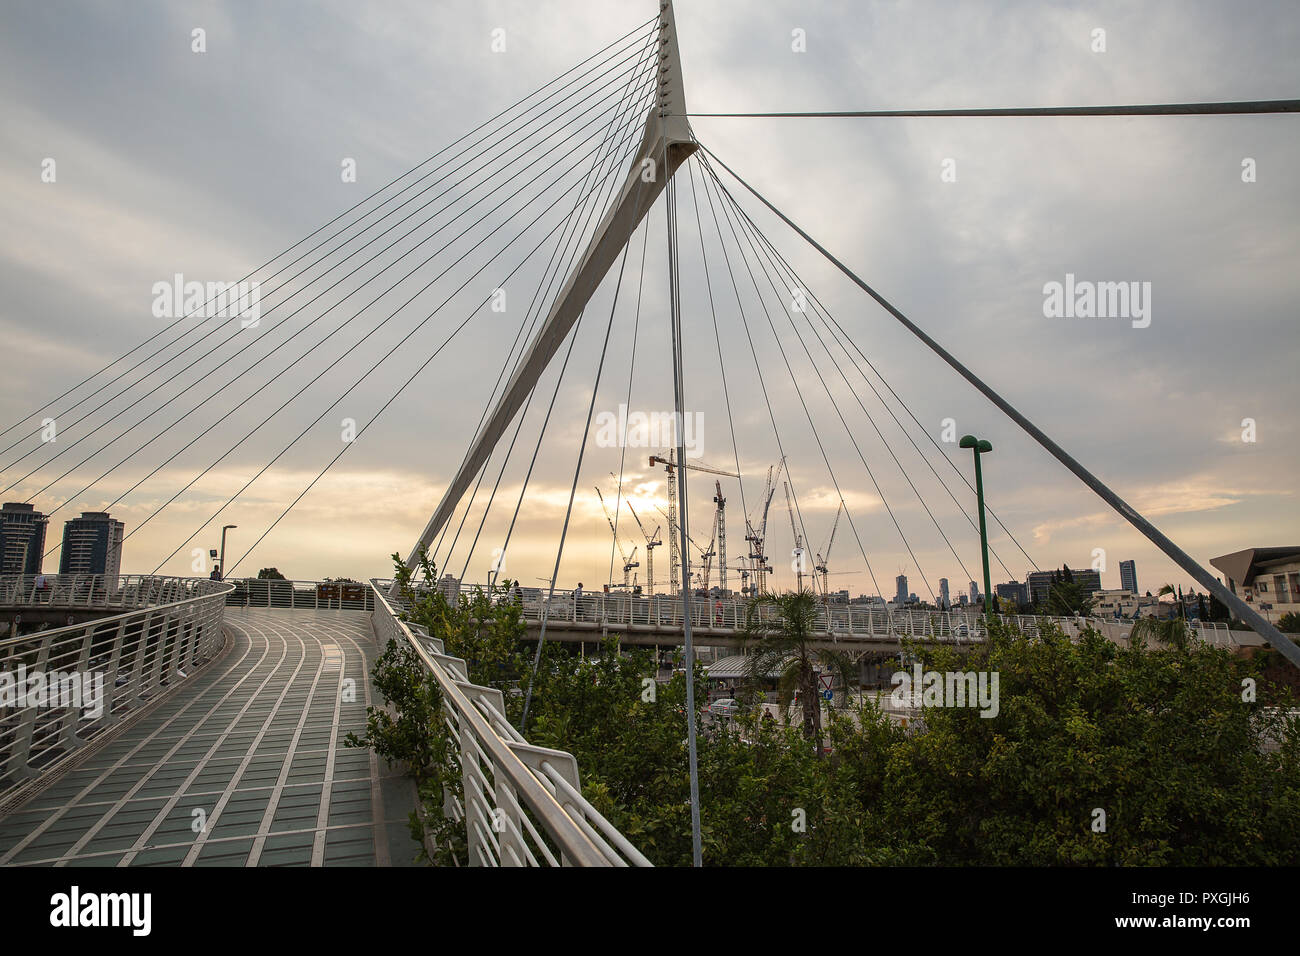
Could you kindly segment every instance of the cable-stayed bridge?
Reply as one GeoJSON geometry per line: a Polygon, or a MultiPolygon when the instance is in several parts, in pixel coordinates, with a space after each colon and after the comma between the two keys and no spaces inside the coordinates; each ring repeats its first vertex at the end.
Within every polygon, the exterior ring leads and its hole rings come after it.
{"type": "MultiPolygon", "coordinates": [[[[89,856],[127,866],[162,848],[164,862],[263,862],[278,849],[287,861],[319,864],[367,853],[386,862],[394,783],[368,765],[368,823],[336,818],[340,736],[365,708],[330,701],[351,673],[362,685],[378,639],[410,642],[446,692],[466,767],[465,803],[448,810],[466,825],[473,863],[641,863],[645,860],[582,798],[572,757],[530,746],[506,720],[499,694],[468,684],[467,671],[432,638],[401,621],[388,583],[370,582],[362,608],[289,606],[287,616],[265,607],[225,608],[250,555],[378,421],[442,364],[473,364],[486,391],[482,412],[407,562],[427,558],[459,582],[486,564],[488,588],[505,580],[547,449],[562,448],[568,496],[544,590],[524,615],[538,643],[622,632],[629,642],[684,646],[689,667],[697,641],[722,647],[738,642],[748,597],[771,572],[767,523],[775,483],[757,495],[755,461],[778,462],[794,548],[791,576],[825,574],[830,542],[813,568],[806,510],[810,474],[829,484],[849,542],[878,596],[879,538],[889,533],[926,585],[912,511],[973,583],[981,578],[971,552],[986,522],[972,485],[887,378],[850,322],[835,315],[763,221],[804,242],[1249,626],[1299,665],[1300,650],[742,176],[743,158],[717,156],[692,133],[672,5],[458,139],[241,279],[259,283],[255,305],[236,286],[177,292],[179,316],[161,332],[0,432],[0,477],[52,515],[128,469],[134,479],[104,510],[145,489],[159,504],[127,537],[189,503],[196,487],[248,449],[268,447],[264,465],[201,508],[196,527],[135,584],[109,580],[45,594],[35,580],[13,582],[13,608],[74,608],[117,613],[0,640],[7,661],[77,671],[108,665],[112,703],[94,719],[22,705],[5,713],[1,749],[10,810],[0,860],[64,864],[89,856]],[[377,396],[370,417],[353,421],[341,445],[212,585],[162,577],[161,571],[234,513],[246,492],[361,394],[377,396]],[[624,427],[611,456],[594,439],[600,405],[645,406],[650,381],[672,402],[673,441],[658,458],[668,482],[666,541],[641,524],[654,500],[633,487],[639,446],[624,427]],[[723,486],[718,479],[713,543],[702,549],[691,531],[691,452],[685,422],[706,395],[724,463],[745,523],[744,546],[726,559],[723,486]],[[608,594],[574,595],[560,578],[582,480],[614,478],[608,594]],[[633,539],[625,512],[634,513],[649,573],[643,594],[613,586],[618,535],[633,539]],[[177,810],[195,793],[248,832],[189,839],[177,810]],[[693,570],[715,557],[722,595],[695,592],[693,570]],[[152,479],[198,456],[190,481],[159,489],[152,479]],[[153,783],[155,754],[193,764],[153,783]],[[668,543],[667,573],[657,583],[649,569],[654,545],[668,543]],[[129,823],[143,785],[164,800],[129,823]],[[882,472],[895,470],[908,488],[903,501],[886,489],[882,472]],[[683,267],[705,294],[684,305],[683,267]],[[215,761],[231,771],[198,791],[215,761]],[[880,504],[878,516],[857,508],[864,492],[880,504]],[[57,423],[58,443],[41,441],[47,418],[57,423]],[[92,796],[95,812],[68,812],[92,796]],[[758,432],[761,449],[742,448],[758,432]]],[[[864,612],[824,604],[825,640],[889,653],[905,637],[961,643],[982,638],[979,615],[864,612]]],[[[1298,111],[1300,102],[1291,100],[1143,106],[867,111],[842,116],[1201,115],[1298,111]]],[[[990,507],[1002,540],[983,561],[1036,563],[990,507]]],[[[411,422],[413,436],[448,423],[411,422]]]]}

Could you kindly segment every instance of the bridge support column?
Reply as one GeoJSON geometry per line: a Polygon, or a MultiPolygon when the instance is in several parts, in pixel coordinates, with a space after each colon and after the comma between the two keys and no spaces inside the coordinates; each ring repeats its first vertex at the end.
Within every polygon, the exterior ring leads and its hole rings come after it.
{"type": "Polygon", "coordinates": [[[657,99],[646,118],[641,144],[627,172],[621,190],[594,231],[582,257],[555,298],[552,308],[531,342],[489,418],[484,423],[406,562],[415,568],[421,549],[430,545],[509,425],[640,223],[681,164],[698,148],[688,122],[674,17],[671,0],[662,0],[659,31],[659,82],[657,99]]]}

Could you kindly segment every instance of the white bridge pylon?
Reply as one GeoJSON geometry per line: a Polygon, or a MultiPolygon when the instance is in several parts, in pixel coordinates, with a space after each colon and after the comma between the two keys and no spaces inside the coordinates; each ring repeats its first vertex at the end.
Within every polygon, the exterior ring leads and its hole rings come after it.
{"type": "Polygon", "coordinates": [[[492,454],[500,438],[540,378],[605,276],[673,175],[698,147],[688,124],[672,1],[661,3],[658,44],[658,90],[655,104],[647,115],[642,140],[619,193],[594,232],[582,258],[561,289],[546,319],[533,339],[510,382],[472,445],[408,558],[407,565],[414,568],[422,548],[428,547],[452,514],[476,474],[492,454]]]}

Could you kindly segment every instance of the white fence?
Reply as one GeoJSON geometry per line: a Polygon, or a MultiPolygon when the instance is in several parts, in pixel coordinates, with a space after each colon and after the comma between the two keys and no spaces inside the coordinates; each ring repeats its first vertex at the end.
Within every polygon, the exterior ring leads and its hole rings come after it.
{"type": "Polygon", "coordinates": [[[166,688],[188,677],[221,647],[224,604],[229,585],[203,579],[159,577],[50,576],[48,588],[30,587],[27,580],[0,579],[0,591],[12,604],[80,608],[129,608],[122,613],[83,623],[0,639],[0,798],[166,688]]]}
{"type": "Polygon", "coordinates": [[[241,579],[227,579],[234,587],[227,599],[227,606],[265,608],[347,610],[373,610],[374,606],[370,586],[360,582],[241,579]]]}
{"type": "Polygon", "coordinates": [[[567,753],[530,745],[506,718],[502,691],[469,683],[465,661],[445,655],[445,646],[418,626],[402,621],[387,595],[389,583],[374,580],[372,623],[381,648],[391,639],[412,647],[441,690],[446,731],[458,752],[462,772],[463,800],[447,794],[446,816],[464,825],[470,866],[537,866],[544,865],[615,866],[650,866],[649,861],[582,796],[575,757],[567,753]]]}
{"type": "Polygon", "coordinates": [[[173,602],[189,596],[195,583],[200,579],[138,575],[6,575],[0,576],[0,606],[9,607],[25,606],[95,610],[132,609],[173,602]]]}
{"type": "MultiPolygon", "coordinates": [[[[504,596],[521,602],[524,620],[536,625],[545,617],[548,627],[565,626],[608,632],[647,630],[672,632],[683,629],[683,618],[681,595],[658,594],[653,596],[630,594],[624,591],[576,593],[557,589],[549,600],[546,588],[521,588],[504,596]]],[[[960,643],[983,641],[988,620],[978,611],[890,610],[880,606],[827,603],[818,608],[815,631],[835,640],[895,640],[901,637],[960,643]]],[[[754,609],[748,600],[731,596],[721,597],[696,594],[691,599],[692,630],[707,634],[733,634],[744,630],[748,614],[771,619],[777,611],[768,605],[754,609]]],[[[1024,634],[1035,635],[1048,623],[1059,627],[1067,636],[1076,637],[1088,626],[1111,639],[1126,639],[1133,622],[1108,618],[1056,617],[1033,615],[996,615],[999,621],[1015,624],[1024,634]]],[[[1203,640],[1228,647],[1236,643],[1225,624],[1189,622],[1203,640]]],[[[460,593],[472,593],[479,585],[463,584],[449,590],[445,582],[437,585],[452,600],[460,593]]],[[[391,583],[380,581],[381,588],[391,583]]]]}

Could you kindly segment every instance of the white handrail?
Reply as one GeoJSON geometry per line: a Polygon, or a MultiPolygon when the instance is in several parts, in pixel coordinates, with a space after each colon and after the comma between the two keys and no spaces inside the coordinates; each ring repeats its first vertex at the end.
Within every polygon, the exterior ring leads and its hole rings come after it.
{"type": "Polygon", "coordinates": [[[11,606],[87,610],[126,607],[131,610],[81,623],[0,638],[0,669],[14,693],[0,700],[0,799],[16,789],[164,688],[174,687],[213,655],[221,645],[224,603],[231,586],[210,580],[174,577],[89,575],[85,576],[49,576],[50,588],[27,589],[26,575],[0,578],[0,592],[11,606]]]}
{"type": "MultiPolygon", "coordinates": [[[[576,762],[570,754],[527,744],[491,700],[501,701],[499,691],[465,682],[442,664],[464,673],[465,662],[443,656],[441,642],[418,633],[400,617],[386,595],[391,583],[372,579],[374,629],[382,644],[389,638],[402,641],[415,652],[441,689],[449,737],[460,752],[463,780],[463,806],[451,817],[465,826],[470,865],[536,865],[537,857],[523,841],[525,833],[537,839],[533,819],[558,849],[562,864],[587,866],[652,865],[580,794],[576,762]],[[505,723],[505,736],[493,725],[505,723]],[[556,774],[565,785],[556,785],[556,774]],[[482,762],[489,764],[484,775],[482,762]]],[[[537,845],[548,862],[556,859],[543,842],[537,845]]]]}

